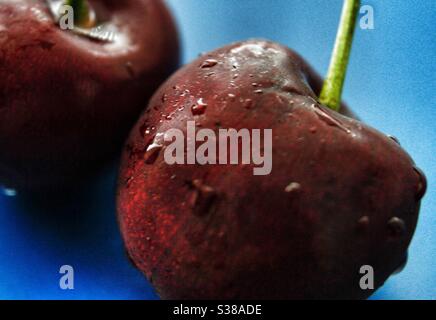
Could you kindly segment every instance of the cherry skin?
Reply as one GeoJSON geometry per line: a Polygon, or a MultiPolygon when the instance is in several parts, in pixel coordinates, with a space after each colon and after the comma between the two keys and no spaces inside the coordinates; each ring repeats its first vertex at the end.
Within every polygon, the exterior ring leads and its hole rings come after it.
{"type": "Polygon", "coordinates": [[[0,8],[0,184],[10,188],[37,190],[47,188],[55,188],[83,179],[85,175],[99,168],[118,154],[130,128],[137,119],[143,107],[156,89],[177,67],[179,62],[179,48],[177,32],[172,18],[162,0],[90,1],[98,20],[115,28],[116,39],[111,42],[99,41],[59,28],[44,0],[5,0],[0,8]]]}
{"type": "Polygon", "coordinates": [[[375,288],[379,287],[403,262],[416,225],[420,202],[425,190],[425,177],[415,166],[409,155],[393,140],[359,121],[326,108],[316,101],[321,81],[299,56],[287,48],[269,41],[254,40],[226,46],[201,57],[174,74],[154,95],[147,110],[132,131],[124,152],[119,181],[117,207],[121,231],[131,259],[153,284],[163,299],[364,299],[375,291],[360,289],[361,267],[369,264],[375,271],[375,288]],[[157,141],[168,129],[178,128],[186,134],[187,121],[195,121],[200,128],[219,129],[272,129],[272,173],[266,176],[253,176],[253,165],[168,165],[164,159],[165,142],[157,141]],[[192,112],[200,99],[203,112],[192,112]],[[149,147],[161,144],[161,150],[149,147]]]}

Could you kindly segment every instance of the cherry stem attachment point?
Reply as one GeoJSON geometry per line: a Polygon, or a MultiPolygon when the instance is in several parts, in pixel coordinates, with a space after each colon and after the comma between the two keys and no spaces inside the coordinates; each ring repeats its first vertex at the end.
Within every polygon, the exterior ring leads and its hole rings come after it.
{"type": "Polygon", "coordinates": [[[327,77],[326,77],[320,96],[320,102],[335,111],[339,111],[341,104],[341,98],[347,70],[353,39],[355,28],[360,6],[360,0],[344,0],[340,24],[339,27],[327,77]]]}

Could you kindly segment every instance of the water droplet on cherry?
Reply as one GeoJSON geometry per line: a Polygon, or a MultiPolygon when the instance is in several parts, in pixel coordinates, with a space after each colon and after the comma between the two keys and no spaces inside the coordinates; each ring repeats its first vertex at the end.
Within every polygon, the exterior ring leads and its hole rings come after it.
{"type": "Polygon", "coordinates": [[[194,213],[199,216],[203,216],[211,213],[214,204],[217,198],[217,193],[215,189],[208,185],[204,184],[202,180],[196,179],[191,182],[191,186],[194,190],[189,201],[194,213]]]}
{"type": "Polygon", "coordinates": [[[243,103],[243,107],[247,109],[251,109],[252,108],[254,103],[252,99],[246,99],[243,103]]]}
{"type": "Polygon", "coordinates": [[[144,152],[144,157],[145,163],[150,165],[155,163],[160,153],[163,148],[163,146],[161,142],[163,135],[162,133],[156,135],[153,141],[147,148],[145,154],[144,152]]]}
{"type": "Polygon", "coordinates": [[[233,102],[234,100],[235,102],[236,95],[234,94],[230,94],[232,93],[228,94],[229,100],[233,102]]]}
{"type": "Polygon", "coordinates": [[[367,230],[369,226],[370,222],[370,218],[368,216],[364,216],[360,218],[357,223],[357,227],[358,231],[362,232],[367,230]]]}
{"type": "Polygon", "coordinates": [[[347,128],[343,126],[340,122],[332,117],[319,107],[315,105],[313,105],[315,112],[321,121],[325,122],[327,125],[336,127],[347,133],[351,133],[351,131],[347,128]]]}
{"type": "Polygon", "coordinates": [[[395,238],[401,237],[405,232],[406,230],[406,226],[404,220],[401,219],[397,217],[394,217],[390,219],[387,224],[389,235],[390,237],[395,238]]]}
{"type": "Polygon", "coordinates": [[[422,170],[415,166],[413,169],[418,176],[419,180],[417,189],[416,198],[417,200],[421,200],[424,196],[426,192],[427,188],[427,180],[422,170]]]}
{"type": "Polygon", "coordinates": [[[192,114],[195,115],[201,115],[205,113],[207,107],[207,103],[204,102],[202,98],[198,99],[197,103],[191,107],[192,114]]]}
{"type": "Polygon", "coordinates": [[[285,192],[287,193],[291,193],[297,191],[299,191],[301,189],[301,185],[300,184],[296,182],[294,182],[290,183],[287,187],[286,185],[285,192]]]}
{"type": "Polygon", "coordinates": [[[394,136],[388,135],[388,139],[389,138],[395,142],[396,144],[401,145],[399,139],[398,138],[394,136]]]}
{"type": "Polygon", "coordinates": [[[211,68],[217,65],[218,63],[218,61],[214,59],[208,59],[206,60],[202,63],[200,67],[203,68],[211,68]]]}

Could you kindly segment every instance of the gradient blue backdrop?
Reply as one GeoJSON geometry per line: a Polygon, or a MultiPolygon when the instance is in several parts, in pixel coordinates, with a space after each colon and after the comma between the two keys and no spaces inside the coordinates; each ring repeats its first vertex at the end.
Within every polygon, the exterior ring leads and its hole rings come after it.
{"type": "MultiPolygon", "coordinates": [[[[435,56],[436,52],[435,1],[406,1],[362,1],[375,8],[375,30],[357,32],[344,97],[363,120],[386,133],[397,136],[428,176],[429,189],[423,204],[420,222],[410,252],[409,262],[404,272],[391,278],[375,295],[374,299],[436,299],[436,196],[435,189],[436,77],[435,56]]],[[[19,195],[15,197],[0,196],[0,298],[7,299],[148,299],[156,297],[141,275],[129,263],[125,256],[115,220],[114,197],[115,169],[91,183],[88,189],[64,201],[51,198],[42,206],[19,195]],[[59,289],[59,266],[70,263],[75,269],[75,291],[63,291],[59,289]]],[[[342,4],[341,0],[169,0],[180,26],[184,50],[183,57],[185,62],[192,61],[198,54],[231,42],[252,37],[264,37],[283,43],[297,50],[322,74],[326,73],[342,4]]]]}

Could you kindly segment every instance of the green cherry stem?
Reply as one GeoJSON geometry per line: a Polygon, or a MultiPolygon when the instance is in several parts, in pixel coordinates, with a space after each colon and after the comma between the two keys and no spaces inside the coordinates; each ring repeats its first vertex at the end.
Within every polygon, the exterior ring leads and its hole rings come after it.
{"type": "Polygon", "coordinates": [[[86,0],[65,0],[65,4],[70,6],[73,8],[74,12],[74,17],[75,25],[86,28],[91,28],[95,26],[95,15],[88,1],[86,0]]]}
{"type": "Polygon", "coordinates": [[[341,103],[341,97],[351,50],[356,23],[357,18],[360,6],[360,0],[344,0],[341,19],[331,60],[329,70],[320,95],[320,102],[335,111],[339,111],[341,103]]]}

